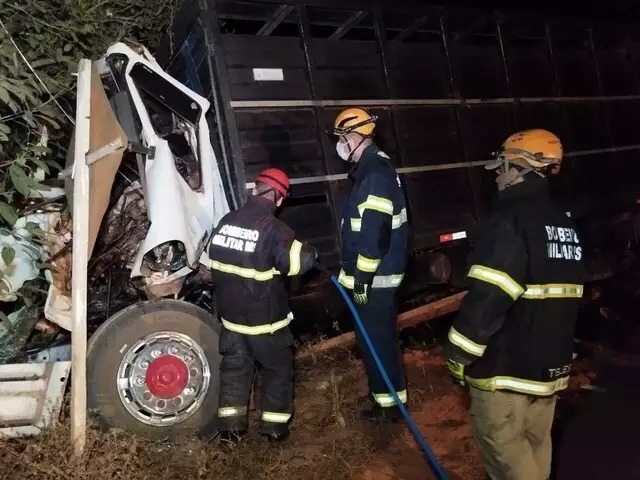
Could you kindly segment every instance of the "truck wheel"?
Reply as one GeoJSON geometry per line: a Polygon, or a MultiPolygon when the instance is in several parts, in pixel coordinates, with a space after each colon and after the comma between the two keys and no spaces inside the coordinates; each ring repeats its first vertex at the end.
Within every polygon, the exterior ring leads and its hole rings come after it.
{"type": "Polygon", "coordinates": [[[173,439],[181,436],[197,434],[206,437],[215,434],[219,384],[218,372],[221,359],[218,349],[220,325],[215,316],[192,304],[175,300],[159,300],[135,304],[110,317],[89,340],[87,370],[89,411],[97,416],[99,424],[105,428],[120,428],[157,440],[173,439]]]}

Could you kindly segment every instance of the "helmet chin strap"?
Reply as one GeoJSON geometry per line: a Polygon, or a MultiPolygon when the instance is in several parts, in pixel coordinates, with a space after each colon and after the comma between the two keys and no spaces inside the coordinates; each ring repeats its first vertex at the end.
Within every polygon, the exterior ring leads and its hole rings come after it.
{"type": "Polygon", "coordinates": [[[357,146],[353,149],[351,151],[346,161],[354,163],[353,162],[352,158],[354,154],[357,150],[362,144],[366,139],[368,137],[361,136],[361,139],[357,146]]]}

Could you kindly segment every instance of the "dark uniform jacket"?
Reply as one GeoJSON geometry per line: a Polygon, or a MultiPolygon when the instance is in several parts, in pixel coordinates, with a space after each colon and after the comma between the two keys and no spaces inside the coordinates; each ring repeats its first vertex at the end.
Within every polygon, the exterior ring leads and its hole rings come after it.
{"type": "Polygon", "coordinates": [[[314,248],[295,239],[293,230],[274,216],[276,205],[269,200],[258,196],[250,196],[245,205],[222,218],[214,233],[209,251],[210,265],[213,271],[216,290],[217,307],[224,326],[228,329],[240,333],[253,335],[271,333],[287,326],[293,318],[288,302],[283,276],[301,274],[312,268],[316,254],[314,248]]]}
{"type": "Polygon", "coordinates": [[[532,178],[499,193],[497,210],[480,230],[476,248],[470,257],[471,265],[468,275],[469,289],[448,336],[447,355],[451,359],[465,365],[466,383],[484,390],[509,390],[532,395],[547,396],[567,387],[573,351],[573,335],[579,300],[583,291],[583,251],[575,226],[571,219],[551,203],[546,179],[532,178]]]}
{"type": "Polygon", "coordinates": [[[406,266],[408,229],[405,201],[399,178],[387,155],[372,144],[363,151],[361,158],[349,175],[352,185],[352,190],[343,205],[341,225],[342,249],[342,269],[338,280],[346,287],[353,288],[354,281],[371,285],[375,288],[391,288],[399,286],[402,280],[406,266]]]}

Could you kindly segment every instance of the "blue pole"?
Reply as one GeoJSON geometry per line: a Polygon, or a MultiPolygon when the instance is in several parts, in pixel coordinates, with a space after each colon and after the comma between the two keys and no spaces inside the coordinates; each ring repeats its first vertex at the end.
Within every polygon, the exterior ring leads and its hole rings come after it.
{"type": "Polygon", "coordinates": [[[378,355],[355,307],[344,287],[339,283],[335,276],[331,275],[331,279],[344,299],[354,318],[356,325],[365,341],[366,344],[371,353],[375,363],[389,391],[393,397],[396,404],[399,407],[404,418],[416,441],[421,448],[428,462],[439,480],[447,480],[446,474],[425,439],[420,432],[406,407],[400,400],[396,391],[396,387],[392,383],[378,355]]]}

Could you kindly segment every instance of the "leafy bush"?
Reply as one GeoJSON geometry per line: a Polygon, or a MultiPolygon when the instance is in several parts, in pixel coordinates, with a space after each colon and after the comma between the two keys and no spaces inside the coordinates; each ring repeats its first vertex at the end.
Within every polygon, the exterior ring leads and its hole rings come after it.
{"type": "Polygon", "coordinates": [[[24,236],[24,228],[12,228],[18,219],[28,197],[37,197],[49,189],[42,182],[55,177],[65,163],[66,152],[71,139],[75,109],[75,74],[80,57],[95,59],[103,54],[108,46],[118,41],[143,44],[152,50],[165,32],[182,0],[0,0],[0,228],[0,236],[5,239],[0,249],[0,293],[5,293],[11,288],[6,276],[15,268],[16,242],[26,248],[30,245],[35,248],[40,242],[35,235],[24,236]]]}
{"type": "Polygon", "coordinates": [[[69,142],[75,110],[75,87],[74,75],[79,58],[98,58],[110,44],[121,40],[142,43],[152,50],[166,30],[181,0],[29,0],[25,2],[0,0],[0,131],[0,219],[10,226],[14,224],[23,198],[45,188],[40,182],[61,169],[69,142]]]}

